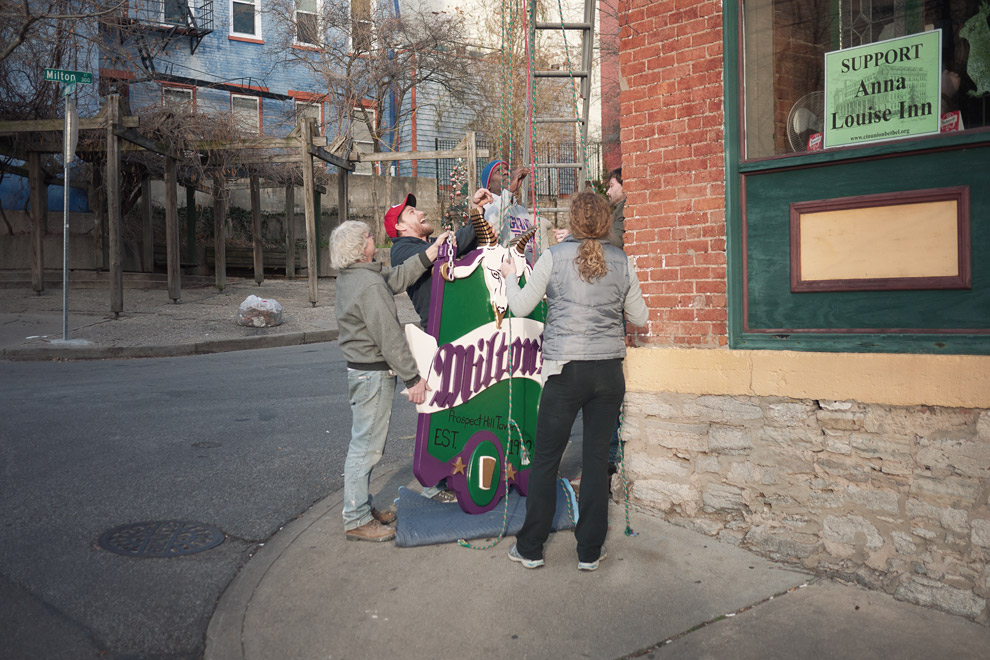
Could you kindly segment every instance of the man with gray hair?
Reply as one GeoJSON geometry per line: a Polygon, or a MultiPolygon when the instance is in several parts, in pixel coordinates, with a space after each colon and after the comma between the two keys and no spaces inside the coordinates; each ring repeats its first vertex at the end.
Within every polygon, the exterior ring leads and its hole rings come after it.
{"type": "Polygon", "coordinates": [[[410,259],[399,266],[386,269],[374,259],[376,249],[373,236],[366,223],[345,220],[330,236],[330,255],[332,264],[338,271],[336,283],[335,310],[339,333],[338,343],[346,359],[350,406],[352,413],[352,430],[344,470],[344,496],[343,517],[346,539],[379,542],[395,538],[394,530],[386,526],[395,520],[395,513],[373,509],[369,490],[371,470],[381,459],[387,436],[397,376],[403,379],[407,389],[404,393],[415,405],[425,401],[427,383],[419,376],[416,363],[405,340],[393,296],[403,291],[431,266],[447,236],[446,231],[414,259],[410,259]]]}

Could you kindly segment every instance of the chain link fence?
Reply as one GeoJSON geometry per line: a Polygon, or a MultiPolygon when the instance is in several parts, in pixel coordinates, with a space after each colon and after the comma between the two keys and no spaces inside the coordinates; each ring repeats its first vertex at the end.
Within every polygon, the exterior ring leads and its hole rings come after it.
{"type": "MultiPolygon", "coordinates": [[[[582,188],[577,180],[577,168],[560,168],[538,168],[536,178],[536,183],[539,205],[543,207],[554,206],[582,188]]],[[[580,147],[573,142],[561,142],[557,143],[536,143],[536,163],[578,163],[580,159],[580,147]]],[[[451,173],[458,159],[436,159],[438,199],[447,199],[451,189],[451,173]]],[[[594,180],[601,179],[601,168],[600,145],[592,144],[589,148],[589,177],[594,180]]],[[[454,149],[458,141],[454,139],[435,138],[435,147],[437,151],[454,149]]],[[[478,149],[493,149],[495,145],[485,138],[477,138],[478,149]]],[[[478,160],[477,179],[480,183],[481,172],[488,161],[478,160]]]]}

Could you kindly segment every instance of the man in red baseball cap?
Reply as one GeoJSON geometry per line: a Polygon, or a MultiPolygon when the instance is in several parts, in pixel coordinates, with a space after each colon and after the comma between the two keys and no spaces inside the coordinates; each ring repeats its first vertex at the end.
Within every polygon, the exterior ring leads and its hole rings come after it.
{"type": "MultiPolygon", "coordinates": [[[[393,241],[390,256],[392,265],[397,266],[424,251],[430,246],[428,239],[436,229],[427,221],[426,213],[416,209],[416,197],[411,193],[406,195],[403,201],[389,208],[385,215],[384,224],[386,233],[393,241]]],[[[421,320],[421,327],[427,331],[429,317],[432,283],[432,269],[428,269],[424,275],[406,290],[421,320]]],[[[472,224],[469,222],[455,233],[456,256],[460,257],[477,246],[477,241],[472,224]]],[[[490,193],[481,200],[490,200],[490,193]]],[[[480,189],[475,198],[481,193],[480,189]]]]}

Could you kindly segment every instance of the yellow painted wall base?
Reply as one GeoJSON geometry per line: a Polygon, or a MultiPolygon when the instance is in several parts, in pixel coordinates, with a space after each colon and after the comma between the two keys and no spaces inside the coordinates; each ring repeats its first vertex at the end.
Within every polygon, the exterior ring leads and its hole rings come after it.
{"type": "Polygon", "coordinates": [[[802,399],[852,400],[868,403],[895,405],[927,405],[972,408],[990,408],[990,356],[826,353],[783,351],[758,351],[655,348],[630,348],[626,361],[627,390],[639,392],[660,391],[693,394],[775,396],[802,399]]]}

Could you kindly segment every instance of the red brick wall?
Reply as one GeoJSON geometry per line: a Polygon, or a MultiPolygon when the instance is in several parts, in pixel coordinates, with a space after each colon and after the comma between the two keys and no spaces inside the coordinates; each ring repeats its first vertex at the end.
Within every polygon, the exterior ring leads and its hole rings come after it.
{"type": "Polygon", "coordinates": [[[624,179],[627,253],[634,256],[650,315],[649,326],[636,334],[639,343],[693,347],[714,347],[727,345],[727,325],[723,139],[722,30],[721,2],[716,0],[624,0],[620,9],[620,67],[627,87],[621,94],[621,132],[624,179]]]}

